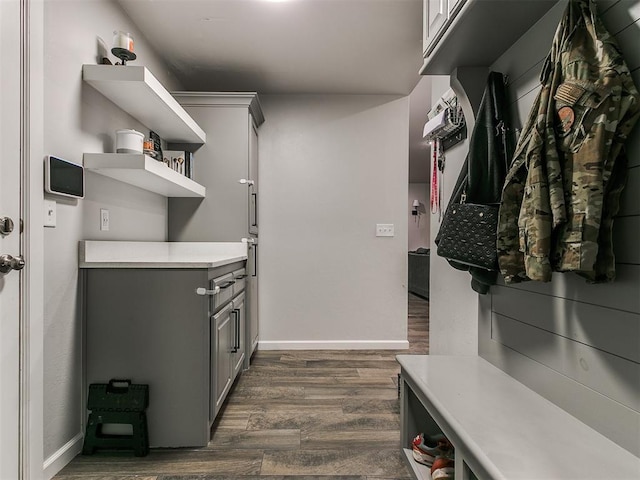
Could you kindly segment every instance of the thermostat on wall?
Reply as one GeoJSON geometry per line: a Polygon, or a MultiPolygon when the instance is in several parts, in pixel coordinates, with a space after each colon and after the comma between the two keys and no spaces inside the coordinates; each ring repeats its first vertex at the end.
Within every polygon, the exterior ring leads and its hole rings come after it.
{"type": "Polygon", "coordinates": [[[83,166],[54,156],[48,155],[45,161],[45,191],[52,194],[76,198],[84,198],[84,170],[83,166]]]}

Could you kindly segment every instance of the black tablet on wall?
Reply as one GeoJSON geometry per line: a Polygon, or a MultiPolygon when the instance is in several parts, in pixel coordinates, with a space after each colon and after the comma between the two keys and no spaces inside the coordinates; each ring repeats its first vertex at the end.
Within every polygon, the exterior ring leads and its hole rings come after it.
{"type": "Polygon", "coordinates": [[[83,166],[51,155],[46,157],[45,166],[45,191],[53,194],[76,198],[84,198],[84,170],[83,166]]]}

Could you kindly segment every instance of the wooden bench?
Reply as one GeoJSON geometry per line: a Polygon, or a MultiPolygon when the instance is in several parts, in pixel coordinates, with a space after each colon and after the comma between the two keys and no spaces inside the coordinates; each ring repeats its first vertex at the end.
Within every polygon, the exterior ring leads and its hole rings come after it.
{"type": "Polygon", "coordinates": [[[401,366],[401,450],[413,476],[420,480],[431,480],[429,468],[414,461],[411,450],[411,440],[419,433],[444,433],[455,447],[455,480],[491,479],[522,480],[554,480],[558,479],[587,480],[636,480],[640,479],[640,459],[610,440],[480,357],[467,356],[400,355],[396,357],[401,366]]]}

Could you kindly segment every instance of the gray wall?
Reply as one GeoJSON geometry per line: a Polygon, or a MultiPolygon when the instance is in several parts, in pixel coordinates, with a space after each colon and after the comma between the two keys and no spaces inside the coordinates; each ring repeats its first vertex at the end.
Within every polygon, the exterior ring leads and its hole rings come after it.
{"type": "Polygon", "coordinates": [[[409,97],[409,146],[409,183],[424,183],[430,181],[430,164],[429,160],[430,152],[428,142],[424,141],[422,136],[424,124],[427,119],[427,114],[431,107],[432,95],[432,84],[430,76],[423,76],[410,94],[409,97]]]}
{"type": "Polygon", "coordinates": [[[407,276],[407,215],[408,97],[366,95],[260,96],[266,120],[260,129],[260,162],[259,171],[261,200],[259,265],[260,275],[260,348],[365,348],[406,346],[407,276]],[[395,223],[395,238],[375,238],[375,223],[395,223]]]}
{"type": "MultiPolygon", "coordinates": [[[[166,239],[167,211],[166,198],[87,171],[86,176],[86,197],[82,200],[65,200],[52,196],[46,198],[57,200],[57,228],[44,228],[45,251],[44,286],[44,457],[46,467],[78,446],[85,416],[82,410],[82,360],[77,261],[77,245],[79,240],[147,240],[162,241],[166,239]],[[99,208],[110,209],[110,232],[99,232],[99,208]]],[[[45,152],[80,163],[84,152],[113,151],[115,129],[132,128],[148,133],[146,129],[88,85],[82,82],[82,63],[97,63],[98,41],[100,36],[110,49],[114,28],[132,32],[138,58],[133,64],[147,66],[167,88],[181,88],[116,3],[108,0],[80,1],[50,0],[45,3],[44,74],[45,78],[44,137],[45,152]]]]}
{"type": "MultiPolygon", "coordinates": [[[[629,158],[629,179],[624,195],[620,214],[616,218],[614,236],[618,278],[613,284],[589,285],[574,274],[554,274],[551,284],[529,283],[513,286],[497,286],[492,289],[492,295],[481,298],[479,344],[480,354],[636,455],[640,455],[640,251],[638,242],[640,227],[640,127],[638,124],[627,142],[629,158]]],[[[509,75],[514,111],[520,124],[524,122],[539,87],[538,75],[566,3],[561,1],[493,65],[493,69],[509,75]]],[[[616,36],[636,84],[640,86],[640,2],[636,0],[609,1],[598,1],[598,9],[608,30],[616,36]]]]}
{"type": "MultiPolygon", "coordinates": [[[[429,350],[431,354],[444,355],[476,355],[478,350],[478,306],[477,295],[470,287],[471,276],[466,272],[453,269],[445,260],[437,255],[434,241],[440,227],[440,214],[430,214],[430,241],[432,253],[430,257],[430,263],[429,350]]],[[[442,214],[446,210],[447,204],[468,150],[468,138],[445,152],[445,168],[440,185],[443,202],[441,208],[442,214]]],[[[440,98],[450,87],[450,76],[432,76],[432,97],[431,102],[434,106],[440,98]]],[[[470,111],[465,111],[465,117],[467,121],[468,131],[472,131],[474,121],[470,111]]],[[[461,101],[461,91],[457,93],[461,101]]]]}

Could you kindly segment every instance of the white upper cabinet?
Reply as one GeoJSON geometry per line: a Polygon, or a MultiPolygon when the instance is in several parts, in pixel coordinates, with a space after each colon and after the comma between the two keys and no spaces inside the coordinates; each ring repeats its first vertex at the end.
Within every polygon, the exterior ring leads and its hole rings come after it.
{"type": "Polygon", "coordinates": [[[448,3],[448,9],[447,7],[448,16],[451,16],[455,14],[459,9],[465,1],[466,0],[449,0],[448,3]]]}
{"type": "Polygon", "coordinates": [[[423,53],[426,57],[432,47],[436,42],[439,34],[443,29],[448,19],[448,0],[423,0],[423,53]]]}
{"type": "Polygon", "coordinates": [[[559,0],[423,0],[423,52],[425,60],[420,73],[424,75],[449,75],[457,67],[488,67],[551,8],[559,0]]]}

